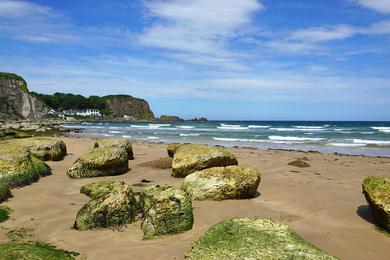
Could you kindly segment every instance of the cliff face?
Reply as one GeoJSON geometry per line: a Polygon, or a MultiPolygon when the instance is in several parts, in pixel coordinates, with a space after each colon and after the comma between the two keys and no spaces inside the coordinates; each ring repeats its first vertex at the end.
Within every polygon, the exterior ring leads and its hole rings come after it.
{"type": "Polygon", "coordinates": [[[107,101],[107,105],[110,110],[110,112],[114,115],[120,116],[125,115],[133,116],[138,119],[154,119],[154,115],[147,101],[141,99],[126,95],[113,95],[109,96],[106,96],[107,101]]]}
{"type": "Polygon", "coordinates": [[[23,78],[13,74],[0,73],[0,119],[4,120],[7,119],[38,119],[42,118],[46,116],[48,111],[48,107],[42,102],[28,93],[27,85],[23,78]]]}

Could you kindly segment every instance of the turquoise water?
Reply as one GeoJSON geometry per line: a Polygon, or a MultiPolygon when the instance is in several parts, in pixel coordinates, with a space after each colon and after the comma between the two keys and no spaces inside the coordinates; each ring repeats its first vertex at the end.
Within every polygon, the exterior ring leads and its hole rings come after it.
{"type": "Polygon", "coordinates": [[[136,140],[169,143],[177,142],[182,143],[200,143],[229,146],[253,147],[263,149],[289,149],[306,151],[311,150],[323,152],[337,152],[346,154],[380,156],[390,157],[390,122],[325,122],[293,121],[212,121],[207,123],[185,122],[165,124],[149,123],[92,123],[68,124],[64,126],[83,129],[83,133],[72,133],[76,135],[103,137],[111,137],[118,136],[136,140]]]}

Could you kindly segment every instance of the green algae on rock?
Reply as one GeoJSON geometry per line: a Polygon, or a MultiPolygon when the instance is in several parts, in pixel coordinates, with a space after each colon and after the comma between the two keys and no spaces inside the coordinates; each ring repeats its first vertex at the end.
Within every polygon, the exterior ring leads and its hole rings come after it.
{"type": "Polygon", "coordinates": [[[302,159],[298,159],[293,161],[289,163],[288,164],[288,165],[297,167],[302,168],[312,167],[311,166],[311,165],[302,159]]]}
{"type": "Polygon", "coordinates": [[[173,158],[175,153],[177,150],[182,144],[174,143],[173,144],[169,144],[167,147],[167,152],[170,158],[171,157],[173,158]]]}
{"type": "Polygon", "coordinates": [[[89,152],[83,155],[68,169],[67,174],[70,178],[84,178],[104,176],[110,176],[123,174],[128,171],[128,155],[125,149],[117,147],[99,147],[93,149],[89,152]]]}
{"type": "Polygon", "coordinates": [[[132,190],[129,185],[121,181],[102,181],[104,182],[90,184],[82,187],[81,192],[86,194],[92,198],[89,202],[82,207],[77,214],[74,226],[76,229],[81,231],[85,230],[103,228],[119,228],[124,225],[134,222],[137,214],[137,203],[132,190]]]}
{"type": "Polygon", "coordinates": [[[30,142],[32,143],[27,146],[27,148],[33,155],[42,160],[47,161],[51,160],[52,161],[58,161],[63,160],[67,153],[67,149],[65,143],[61,140],[52,139],[48,138],[35,138],[30,142]]]}
{"type": "Polygon", "coordinates": [[[28,185],[38,180],[42,176],[46,176],[51,174],[50,167],[41,160],[32,155],[24,146],[18,145],[11,141],[0,141],[0,182],[7,184],[10,187],[18,187],[28,185]]]}
{"type": "Polygon", "coordinates": [[[7,207],[1,206],[0,204],[0,223],[4,222],[9,219],[10,213],[11,210],[7,207]]]}
{"type": "Polygon", "coordinates": [[[192,229],[193,223],[193,219],[192,204],[190,196],[182,190],[168,186],[147,186],[140,195],[140,205],[143,219],[141,227],[144,233],[144,238],[147,239],[160,235],[169,234],[174,234],[192,229]]]}
{"type": "Polygon", "coordinates": [[[48,244],[41,243],[37,242],[33,242],[19,243],[10,242],[6,243],[0,244],[0,259],[10,259],[27,260],[68,260],[75,259],[74,255],[75,256],[79,255],[79,253],[62,250],[48,244]]]}
{"type": "Polygon", "coordinates": [[[374,218],[376,223],[381,227],[390,232],[390,179],[386,177],[380,176],[370,176],[365,178],[362,185],[363,193],[371,209],[374,218]]]}
{"type": "Polygon", "coordinates": [[[196,172],[189,175],[185,178],[181,188],[188,193],[193,200],[213,200],[236,199],[248,199],[256,196],[258,187],[261,179],[261,175],[259,171],[253,168],[238,166],[229,166],[225,167],[215,167],[196,172]]]}
{"type": "Polygon", "coordinates": [[[127,184],[122,181],[106,180],[104,181],[98,182],[85,185],[80,188],[80,193],[82,193],[93,199],[96,199],[102,196],[104,196],[114,191],[120,186],[127,185],[127,184]]]}
{"type": "Polygon", "coordinates": [[[111,139],[101,139],[95,142],[94,146],[95,148],[100,147],[117,147],[125,149],[128,154],[128,159],[133,161],[134,157],[132,145],[128,139],[124,138],[113,138],[111,139]]]}
{"type": "Polygon", "coordinates": [[[192,250],[185,255],[186,259],[205,259],[215,260],[224,259],[319,259],[338,259],[321,251],[301,238],[296,232],[286,225],[266,219],[237,218],[222,221],[213,226],[203,235],[198,240],[193,243],[192,250]]]}
{"type": "Polygon", "coordinates": [[[0,182],[0,203],[6,200],[10,197],[12,196],[11,193],[10,189],[8,185],[9,184],[3,183],[5,182],[0,182]]]}
{"type": "Polygon", "coordinates": [[[186,144],[180,146],[178,150],[175,153],[172,163],[172,176],[175,177],[183,178],[192,173],[196,171],[202,170],[207,168],[216,167],[221,167],[238,164],[236,157],[228,149],[221,147],[215,147],[203,145],[195,144],[186,144]]]}

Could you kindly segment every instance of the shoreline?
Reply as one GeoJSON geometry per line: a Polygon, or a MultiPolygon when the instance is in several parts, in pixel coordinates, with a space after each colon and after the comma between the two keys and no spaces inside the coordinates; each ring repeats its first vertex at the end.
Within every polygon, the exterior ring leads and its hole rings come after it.
{"type": "Polygon", "coordinates": [[[338,156],[333,154],[307,153],[292,151],[276,151],[247,148],[229,148],[237,157],[241,165],[253,167],[262,172],[262,179],[258,191],[260,195],[254,199],[244,200],[206,201],[193,201],[195,223],[192,230],[175,235],[164,236],[144,241],[139,226],[139,222],[128,225],[120,231],[107,229],[81,232],[71,228],[78,210],[88,201],[87,197],[79,192],[81,185],[108,179],[121,180],[131,185],[135,193],[143,189],[135,185],[145,179],[154,184],[166,184],[179,188],[184,180],[171,177],[171,169],[160,169],[152,167],[150,163],[167,157],[166,144],[141,141],[132,142],[136,160],[129,161],[130,171],[122,175],[107,177],[80,179],[71,179],[66,176],[65,172],[78,157],[92,148],[96,138],[74,137],[62,137],[68,148],[68,154],[62,162],[48,162],[54,174],[40,179],[37,183],[18,189],[12,189],[14,197],[1,204],[12,209],[11,219],[3,223],[0,232],[0,240],[4,241],[6,232],[22,227],[30,231],[31,239],[49,243],[68,250],[78,252],[89,259],[128,259],[130,254],[132,258],[155,259],[183,259],[184,254],[191,248],[191,243],[216,223],[222,220],[237,217],[270,218],[288,225],[297,231],[304,239],[330,254],[345,259],[389,259],[390,240],[373,225],[369,210],[361,189],[362,180],[369,175],[379,175],[390,176],[390,158],[338,156]],[[305,156],[312,167],[300,168],[287,165],[291,161],[305,156]]]}

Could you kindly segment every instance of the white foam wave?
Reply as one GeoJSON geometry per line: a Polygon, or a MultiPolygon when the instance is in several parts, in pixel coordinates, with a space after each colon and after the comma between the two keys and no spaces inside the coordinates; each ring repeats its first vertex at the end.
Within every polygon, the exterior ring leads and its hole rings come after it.
{"type": "Polygon", "coordinates": [[[248,128],[259,128],[261,129],[264,128],[262,129],[269,128],[272,126],[258,125],[248,125],[248,128]]]}
{"type": "Polygon", "coordinates": [[[366,146],[366,144],[362,144],[350,143],[328,143],[327,145],[331,146],[340,147],[362,147],[366,146]]]}
{"type": "Polygon", "coordinates": [[[122,135],[123,138],[132,138],[132,136],[128,135],[122,135]]]}
{"type": "Polygon", "coordinates": [[[325,127],[321,126],[293,126],[294,128],[303,129],[322,129],[325,127]]]}
{"type": "Polygon", "coordinates": [[[248,142],[265,143],[283,144],[293,144],[298,142],[290,141],[272,140],[267,140],[251,139],[233,138],[226,138],[212,137],[213,140],[225,142],[248,142]]]}
{"type": "Polygon", "coordinates": [[[234,126],[221,126],[217,127],[218,129],[225,130],[247,130],[248,128],[249,127],[234,126]]]}
{"type": "Polygon", "coordinates": [[[146,137],[151,140],[155,140],[160,138],[161,137],[151,136],[146,137]]]}
{"type": "Polygon", "coordinates": [[[270,140],[285,141],[318,141],[325,140],[322,138],[303,138],[299,137],[285,136],[270,136],[268,137],[270,140]]]}
{"type": "Polygon", "coordinates": [[[233,124],[229,124],[221,123],[220,126],[227,127],[241,127],[241,125],[233,124]]]}
{"type": "Polygon", "coordinates": [[[119,131],[109,131],[110,134],[122,134],[127,132],[119,131]]]}
{"type": "Polygon", "coordinates": [[[383,130],[390,130],[390,127],[370,127],[375,130],[380,130],[378,131],[383,130]]]}
{"type": "Polygon", "coordinates": [[[180,136],[185,137],[198,136],[201,134],[186,134],[180,133],[180,136]]]}
{"type": "Polygon", "coordinates": [[[382,145],[390,145],[390,141],[371,140],[357,139],[352,139],[352,142],[356,144],[365,144],[382,145]]]}
{"type": "Polygon", "coordinates": [[[183,129],[192,129],[196,127],[192,126],[176,126],[176,128],[183,129]]]}
{"type": "Polygon", "coordinates": [[[309,128],[270,128],[270,130],[277,131],[288,131],[286,132],[293,131],[309,131],[307,132],[316,131],[322,131],[326,130],[322,128],[321,129],[309,128]]]}

